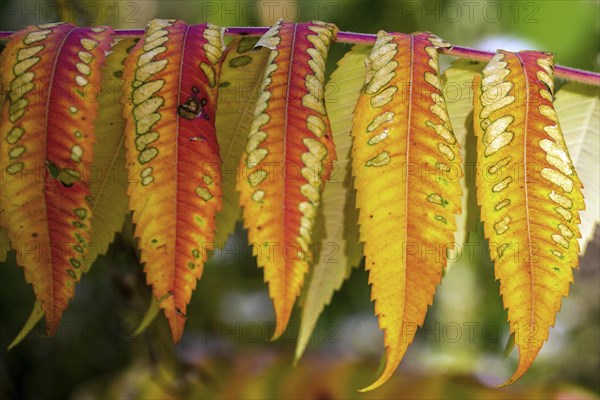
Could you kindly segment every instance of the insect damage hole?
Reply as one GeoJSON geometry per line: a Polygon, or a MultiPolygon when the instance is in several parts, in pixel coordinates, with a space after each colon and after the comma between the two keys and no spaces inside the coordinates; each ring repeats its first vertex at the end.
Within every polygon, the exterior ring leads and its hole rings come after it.
{"type": "Polygon", "coordinates": [[[203,108],[207,103],[207,98],[198,98],[199,89],[195,85],[192,89],[192,94],[188,98],[184,104],[179,105],[178,109],[178,113],[180,116],[189,120],[193,120],[202,116],[206,120],[210,120],[207,114],[203,113],[203,108]]]}

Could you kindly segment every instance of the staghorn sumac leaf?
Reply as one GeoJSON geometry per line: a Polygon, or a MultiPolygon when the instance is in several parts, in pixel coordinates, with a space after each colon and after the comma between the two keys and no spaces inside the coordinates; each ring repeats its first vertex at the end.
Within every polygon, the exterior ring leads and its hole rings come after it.
{"type": "Polygon", "coordinates": [[[240,163],[241,176],[238,185],[244,220],[258,265],[264,269],[264,274],[274,306],[277,321],[273,337],[278,338],[285,330],[296,299],[300,292],[312,256],[310,252],[312,231],[324,184],[329,176],[335,156],[335,150],[325,109],[324,96],[324,82],[325,64],[330,43],[336,38],[337,27],[319,22],[295,24],[278,21],[255,45],[271,49],[245,150],[240,163]]]}
{"type": "Polygon", "coordinates": [[[433,301],[436,285],[440,283],[446,262],[446,249],[454,246],[455,216],[461,209],[461,191],[459,180],[462,174],[459,146],[453,134],[442,93],[436,47],[447,45],[442,40],[428,33],[409,35],[380,31],[375,45],[366,62],[367,68],[366,83],[354,111],[352,165],[359,211],[360,239],[364,243],[365,263],[371,285],[371,297],[375,302],[375,311],[384,334],[386,357],[385,367],[377,380],[363,391],[375,389],[389,379],[401,361],[416,332],[417,327],[423,324],[427,308],[433,301]]]}
{"type": "Polygon", "coordinates": [[[356,45],[340,60],[327,85],[325,96],[327,111],[336,148],[337,161],[334,167],[334,174],[325,187],[322,197],[322,204],[325,234],[318,246],[319,252],[309,282],[306,296],[302,309],[300,332],[295,354],[296,362],[301,357],[310,339],[319,317],[323,310],[330,302],[334,294],[348,277],[352,269],[358,265],[362,257],[362,248],[358,239],[357,211],[355,207],[355,193],[352,186],[351,177],[350,154],[352,143],[351,131],[353,110],[363,85],[366,73],[364,61],[371,50],[371,46],[356,45]]]}
{"type": "Polygon", "coordinates": [[[255,103],[258,96],[258,90],[263,77],[269,52],[266,48],[252,50],[259,37],[242,37],[233,39],[228,45],[228,51],[224,60],[219,83],[219,95],[216,125],[221,152],[223,180],[222,184],[223,198],[223,209],[217,214],[216,221],[217,231],[215,235],[215,242],[219,247],[226,242],[230,234],[234,233],[236,221],[241,220],[241,210],[239,206],[239,196],[236,190],[236,181],[239,177],[238,171],[239,161],[244,150],[253,117],[255,103]]]}
{"type": "Polygon", "coordinates": [[[2,86],[11,88],[2,107],[0,127],[3,143],[0,160],[5,178],[3,185],[2,211],[9,227],[9,237],[17,255],[17,263],[24,267],[26,280],[32,284],[36,298],[41,301],[46,320],[46,330],[48,334],[54,333],[83,270],[81,266],[89,244],[91,215],[88,165],[93,161],[94,128],[93,124],[98,112],[98,102],[92,101],[101,81],[100,69],[110,45],[112,29],[106,27],[78,28],[69,24],[49,24],[29,27],[14,34],[3,53],[2,68],[2,86]]]}
{"type": "Polygon", "coordinates": [[[600,95],[598,87],[590,87],[575,83],[568,83],[557,91],[554,104],[561,126],[566,144],[583,186],[582,190],[585,200],[585,210],[580,212],[581,223],[579,227],[582,236],[579,240],[581,254],[585,253],[587,242],[593,241],[596,228],[600,220],[600,175],[598,171],[598,159],[600,152],[600,95]]]}
{"type": "Polygon", "coordinates": [[[124,116],[126,120],[126,153],[130,179],[128,190],[138,244],[147,279],[169,322],[174,343],[180,340],[186,320],[186,309],[197,281],[201,276],[208,246],[212,246],[215,228],[214,217],[221,206],[220,159],[214,124],[218,81],[224,47],[221,29],[213,25],[205,24],[190,26],[180,21],[166,20],[153,20],[148,25],[144,36],[129,54],[123,75],[127,94],[124,98],[124,116]]]}
{"type": "MultiPolygon", "coordinates": [[[[105,254],[117,231],[121,230],[128,208],[128,202],[126,190],[127,183],[125,165],[123,140],[124,121],[121,115],[122,109],[120,98],[123,82],[121,76],[127,52],[135,43],[135,38],[114,41],[110,52],[106,57],[105,66],[102,71],[101,91],[97,100],[101,112],[95,122],[96,143],[94,145],[94,163],[90,165],[87,171],[90,175],[90,188],[92,199],[90,204],[92,215],[91,222],[92,230],[87,250],[84,254],[81,267],[82,272],[88,272],[95,260],[101,255],[105,254]]],[[[9,350],[18,345],[44,316],[40,301],[36,301],[29,317],[25,324],[9,346],[9,350]]]]}
{"type": "Polygon", "coordinates": [[[98,256],[106,253],[110,244],[114,239],[115,233],[121,231],[128,209],[127,185],[128,179],[126,167],[124,137],[125,121],[122,116],[123,106],[121,100],[124,82],[122,76],[126,58],[136,42],[132,37],[115,41],[106,59],[106,64],[102,72],[103,76],[102,80],[101,93],[98,99],[101,112],[96,122],[96,142],[94,146],[94,173],[90,188],[93,199],[91,203],[92,215],[92,226],[91,243],[94,247],[85,268],[90,268],[92,263],[98,256]]]}
{"type": "Polygon", "coordinates": [[[476,75],[473,82],[474,94],[474,126],[477,139],[477,160],[479,165],[477,177],[477,198],[480,205],[485,236],[489,239],[490,255],[495,264],[495,276],[500,282],[500,291],[508,316],[511,333],[515,335],[515,343],[519,351],[518,368],[505,385],[512,383],[525,373],[531,365],[549,334],[549,327],[554,325],[556,314],[560,308],[562,296],[567,296],[573,277],[571,268],[578,266],[579,211],[584,207],[581,185],[569,156],[553,105],[553,56],[547,53],[498,51],[480,75],[476,75]]]}

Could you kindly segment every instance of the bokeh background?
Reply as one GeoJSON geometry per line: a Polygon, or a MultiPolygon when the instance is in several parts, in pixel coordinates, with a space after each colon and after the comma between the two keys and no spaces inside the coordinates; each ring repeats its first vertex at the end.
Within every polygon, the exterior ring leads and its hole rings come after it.
{"type": "MultiPolygon", "coordinates": [[[[217,253],[206,266],[188,311],[189,319],[185,335],[178,347],[171,344],[167,324],[161,315],[142,336],[134,337],[130,334],[142,318],[150,299],[128,221],[107,255],[98,260],[90,273],[84,276],[56,337],[44,338],[40,326],[10,353],[5,349],[24,323],[34,301],[31,287],[24,282],[22,270],[16,267],[13,254],[0,268],[0,398],[48,399],[81,398],[303,398],[320,399],[353,398],[597,398],[600,394],[600,228],[582,258],[569,299],[565,299],[554,330],[531,370],[517,383],[507,389],[494,389],[516,368],[517,352],[504,352],[509,338],[506,317],[480,231],[472,234],[473,257],[462,257],[447,273],[428,314],[425,326],[420,329],[396,376],[379,391],[362,395],[355,391],[371,382],[379,369],[384,344],[369,297],[368,277],[362,265],[355,269],[322,316],[306,354],[297,367],[292,366],[298,323],[297,312],[285,337],[269,344],[269,324],[275,319],[261,272],[245,250],[246,236],[240,227],[224,252],[217,253]]],[[[0,7],[0,30],[17,30],[29,24],[67,20],[83,25],[109,25],[124,29],[143,28],[151,18],[178,18],[190,23],[210,22],[222,26],[270,25],[281,17],[292,22],[318,19],[335,23],[343,30],[375,34],[379,29],[402,32],[431,31],[455,44],[485,49],[536,49],[554,52],[559,64],[596,71],[600,62],[600,3],[596,1],[389,1],[359,0],[287,1],[99,0],[42,1],[2,0],[0,7]]],[[[329,72],[349,46],[333,45],[329,61],[329,72]]]]}

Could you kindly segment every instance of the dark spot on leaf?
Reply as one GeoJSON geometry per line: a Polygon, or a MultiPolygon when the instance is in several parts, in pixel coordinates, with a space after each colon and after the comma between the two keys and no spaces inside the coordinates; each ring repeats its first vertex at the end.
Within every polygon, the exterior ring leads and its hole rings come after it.
{"type": "Polygon", "coordinates": [[[237,49],[238,53],[243,53],[248,51],[254,48],[255,44],[259,41],[259,37],[243,37],[240,41],[237,49]]]}
{"type": "Polygon", "coordinates": [[[55,164],[48,160],[47,159],[46,164],[47,168],[50,174],[53,178],[57,179],[60,170],[55,164]]]}
{"type": "Polygon", "coordinates": [[[185,319],[187,318],[185,314],[183,313],[181,309],[176,307],[176,309],[175,309],[178,316],[185,319]]]}
{"type": "Polygon", "coordinates": [[[73,186],[73,182],[66,182],[59,179],[59,182],[66,188],[71,188],[73,186]]]}
{"type": "Polygon", "coordinates": [[[119,70],[120,71],[115,71],[113,75],[117,78],[120,78],[118,79],[122,78],[123,72],[119,70]]]}
{"type": "Polygon", "coordinates": [[[196,118],[202,114],[203,106],[207,104],[207,100],[205,98],[199,99],[193,94],[188,98],[186,102],[178,107],[178,114],[182,117],[187,119],[192,120],[196,118]]]}
{"type": "Polygon", "coordinates": [[[250,64],[252,62],[252,58],[244,55],[245,56],[239,56],[234,58],[229,61],[229,66],[232,68],[236,68],[250,64]]]}
{"type": "Polygon", "coordinates": [[[225,82],[221,82],[219,85],[219,87],[224,87],[222,88],[230,86],[230,82],[226,81],[225,82]]]}

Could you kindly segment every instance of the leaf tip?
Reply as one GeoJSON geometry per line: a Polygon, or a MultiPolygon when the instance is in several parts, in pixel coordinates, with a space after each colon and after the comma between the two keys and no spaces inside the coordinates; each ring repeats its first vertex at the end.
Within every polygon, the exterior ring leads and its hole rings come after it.
{"type": "Polygon", "coordinates": [[[300,336],[296,346],[293,363],[293,365],[295,368],[298,364],[303,355],[307,345],[306,340],[302,340],[302,336],[300,336]]]}
{"type": "Polygon", "coordinates": [[[396,369],[400,362],[401,358],[395,358],[396,361],[390,362],[394,357],[386,357],[385,366],[382,372],[375,382],[368,386],[364,388],[358,390],[358,392],[365,393],[374,390],[378,388],[388,381],[394,373],[396,369]]]}
{"type": "Polygon", "coordinates": [[[271,342],[273,342],[279,339],[282,335],[286,328],[286,325],[282,325],[278,323],[277,323],[274,331],[272,337],[268,340],[271,342]]]}
{"type": "Polygon", "coordinates": [[[147,311],[142,320],[136,329],[132,334],[133,337],[139,336],[141,334],[147,329],[156,318],[160,310],[160,301],[155,299],[153,295],[150,304],[147,311]]]}
{"type": "Polygon", "coordinates": [[[295,300],[295,297],[291,300],[286,300],[276,297],[272,297],[275,313],[275,323],[273,335],[270,339],[271,342],[275,341],[281,337],[287,328],[291,315],[295,300]]]}
{"type": "Polygon", "coordinates": [[[378,388],[382,385],[384,384],[387,379],[383,380],[381,378],[377,380],[377,381],[370,385],[364,388],[356,390],[359,391],[357,392],[364,393],[369,392],[374,390],[378,388]]]}
{"type": "Polygon", "coordinates": [[[19,344],[24,339],[27,334],[28,333],[24,333],[21,331],[13,340],[8,346],[6,351],[10,351],[11,350],[19,344]]]}
{"type": "Polygon", "coordinates": [[[516,371],[513,376],[504,382],[504,383],[496,385],[495,387],[498,388],[503,388],[507,387],[511,385],[519,379],[525,372],[526,371],[518,372],[520,371],[516,371]]]}
{"type": "Polygon", "coordinates": [[[185,323],[186,317],[178,314],[176,315],[168,315],[167,313],[167,317],[169,324],[172,336],[172,340],[173,344],[178,344],[181,340],[183,334],[185,323]]]}
{"type": "Polygon", "coordinates": [[[302,355],[303,354],[299,354],[296,352],[294,356],[294,358],[292,362],[292,366],[295,368],[297,367],[299,362],[302,355]]]}
{"type": "Polygon", "coordinates": [[[55,336],[58,331],[58,328],[60,324],[60,318],[50,318],[46,315],[46,323],[44,335],[47,337],[50,337],[55,336]]]}
{"type": "MultiPolygon", "coordinates": [[[[541,349],[541,345],[537,348],[526,348],[525,354],[522,354],[521,347],[517,346],[519,353],[519,360],[518,365],[516,370],[511,377],[503,383],[495,387],[503,388],[511,385],[522,377],[529,369],[541,349]]],[[[509,344],[510,346],[510,339],[509,344]]]]}
{"type": "Polygon", "coordinates": [[[23,341],[23,340],[33,329],[42,318],[44,315],[42,308],[42,303],[40,300],[36,300],[34,304],[33,308],[27,320],[21,330],[13,340],[7,347],[7,351],[9,351],[23,341]]]}

